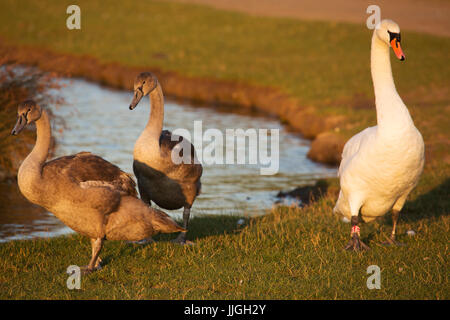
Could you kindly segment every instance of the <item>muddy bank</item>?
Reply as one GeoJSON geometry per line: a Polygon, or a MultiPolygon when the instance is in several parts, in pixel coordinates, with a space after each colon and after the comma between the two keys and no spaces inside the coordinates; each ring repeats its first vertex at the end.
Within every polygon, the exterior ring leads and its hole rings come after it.
{"type": "Polygon", "coordinates": [[[294,189],[287,191],[280,190],[276,196],[277,200],[276,199],[275,204],[286,205],[295,205],[299,207],[303,207],[315,202],[324,197],[329,196],[334,198],[338,196],[339,189],[338,185],[332,183],[328,180],[318,179],[314,185],[309,185],[298,187],[294,189]]]}
{"type": "Polygon", "coordinates": [[[276,200],[275,204],[282,204],[286,203],[286,200],[291,200],[290,202],[298,205],[299,206],[305,206],[314,201],[320,198],[326,194],[328,188],[328,184],[326,180],[318,180],[315,185],[298,187],[292,190],[288,191],[280,191],[276,196],[277,200],[276,200]]]}
{"type": "Polygon", "coordinates": [[[57,53],[49,50],[40,48],[7,44],[2,40],[0,44],[0,55],[5,61],[36,66],[42,70],[52,72],[69,77],[81,77],[114,88],[131,90],[134,78],[139,73],[145,70],[149,70],[156,74],[162,85],[165,93],[168,97],[191,102],[211,105],[236,106],[264,112],[275,116],[308,139],[313,140],[312,147],[308,155],[311,160],[329,164],[338,164],[345,141],[339,134],[328,132],[343,122],[343,117],[326,117],[315,115],[313,106],[303,106],[296,100],[276,89],[267,87],[255,86],[223,80],[187,77],[174,72],[170,72],[148,66],[139,67],[122,65],[118,63],[104,63],[93,57],[57,53]],[[327,131],[326,135],[320,134],[327,131]]]}

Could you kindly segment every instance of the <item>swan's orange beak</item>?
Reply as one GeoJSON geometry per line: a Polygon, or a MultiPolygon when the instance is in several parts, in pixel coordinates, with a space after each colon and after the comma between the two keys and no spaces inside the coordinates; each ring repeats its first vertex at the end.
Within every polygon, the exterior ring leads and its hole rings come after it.
{"type": "Polygon", "coordinates": [[[400,43],[397,38],[393,38],[390,43],[393,50],[398,59],[402,61],[405,60],[405,56],[402,50],[400,43]]]}

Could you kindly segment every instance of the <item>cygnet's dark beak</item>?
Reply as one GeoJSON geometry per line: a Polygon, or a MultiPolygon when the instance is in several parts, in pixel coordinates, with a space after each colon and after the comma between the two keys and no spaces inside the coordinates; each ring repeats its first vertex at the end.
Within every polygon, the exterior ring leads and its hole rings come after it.
{"type": "Polygon", "coordinates": [[[134,93],[133,99],[129,107],[130,110],[133,110],[137,105],[143,96],[143,93],[141,89],[139,88],[135,90],[134,93]]]}
{"type": "Polygon", "coordinates": [[[26,125],[27,124],[27,120],[25,116],[25,115],[21,114],[23,115],[18,116],[18,119],[11,133],[11,135],[16,135],[21,132],[26,125]]]}

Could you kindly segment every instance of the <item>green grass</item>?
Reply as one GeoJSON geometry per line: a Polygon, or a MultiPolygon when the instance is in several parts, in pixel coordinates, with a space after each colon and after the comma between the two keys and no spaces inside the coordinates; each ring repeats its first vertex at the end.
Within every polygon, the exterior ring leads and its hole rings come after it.
{"type": "MultiPolygon", "coordinates": [[[[82,30],[69,31],[66,27],[66,9],[71,1],[46,2],[5,0],[0,3],[0,36],[15,43],[35,45],[66,53],[91,55],[105,62],[113,61],[132,66],[154,66],[192,76],[222,78],[277,87],[309,104],[327,102],[334,106],[333,100],[349,97],[359,93],[372,97],[373,91],[370,77],[369,62],[371,31],[364,26],[326,22],[307,22],[289,19],[258,17],[232,12],[221,11],[206,7],[186,4],[149,1],[110,1],[107,6],[100,1],[78,1],[81,11],[82,30]]],[[[447,62],[450,50],[450,39],[436,37],[405,31],[402,38],[402,45],[407,56],[406,63],[394,62],[393,67],[400,92],[409,92],[423,86],[447,86],[450,78],[450,67],[447,62]]]]}
{"type": "Polygon", "coordinates": [[[88,239],[77,235],[32,241],[17,241],[0,244],[0,299],[17,299],[178,299],[446,299],[450,297],[448,279],[448,238],[450,223],[448,214],[449,200],[448,196],[449,180],[441,179],[438,184],[424,194],[421,186],[414,194],[411,201],[407,203],[397,237],[406,247],[385,247],[378,245],[390,231],[391,223],[388,217],[374,223],[361,225],[363,239],[373,250],[362,253],[346,252],[343,248],[349,237],[349,226],[330,213],[334,202],[334,196],[328,195],[306,209],[280,208],[263,217],[248,219],[243,227],[237,227],[238,216],[205,216],[192,219],[189,237],[195,241],[195,246],[180,246],[169,242],[167,236],[160,237],[158,242],[145,245],[128,244],[124,242],[107,242],[101,255],[105,264],[102,270],[82,277],[80,290],[68,290],[66,268],[70,265],[86,265],[89,259],[90,247],[88,239]],[[366,270],[369,265],[378,265],[381,269],[381,290],[369,290],[366,285],[367,276],[366,270]],[[416,236],[410,237],[404,233],[411,229],[416,231],[416,236]]]}
{"type": "MultiPolygon", "coordinates": [[[[370,48],[372,31],[363,25],[329,22],[311,22],[282,18],[257,17],[234,12],[222,11],[198,5],[152,1],[131,1],[111,0],[106,7],[101,1],[78,1],[81,11],[81,30],[67,30],[65,10],[71,1],[40,2],[28,0],[21,1],[5,0],[0,3],[0,37],[10,43],[35,46],[63,53],[92,56],[103,62],[115,62],[128,66],[155,67],[189,76],[222,79],[277,88],[296,99],[320,117],[344,115],[346,120],[340,127],[340,134],[347,138],[370,125],[375,125],[376,119],[373,104],[374,98],[370,72],[370,48]],[[354,106],[356,100],[360,100],[360,107],[354,106]]],[[[444,134],[446,148],[450,135],[450,121],[448,117],[442,120],[441,111],[450,105],[449,85],[450,81],[450,38],[432,36],[404,30],[402,34],[402,46],[407,57],[406,62],[399,62],[392,53],[392,66],[397,88],[412,113],[425,114],[425,118],[415,117],[416,124],[421,132],[426,127],[434,128],[429,122],[441,122],[425,139],[432,139],[439,133],[444,134]]],[[[283,106],[273,105],[274,110],[283,106]]]]}
{"type": "MultiPolygon", "coordinates": [[[[198,217],[192,220],[188,237],[197,243],[192,247],[182,247],[169,243],[165,235],[159,243],[142,246],[108,241],[102,254],[105,264],[104,269],[83,278],[81,291],[71,291],[66,288],[66,269],[70,264],[85,265],[89,259],[89,241],[79,236],[29,241],[19,241],[0,244],[0,298],[59,298],[242,299],[312,299],[316,298],[359,299],[449,299],[448,269],[450,168],[448,150],[450,124],[448,115],[450,70],[449,59],[450,39],[402,31],[402,41],[407,60],[403,63],[392,60],[394,75],[399,92],[406,102],[426,142],[427,158],[425,172],[406,205],[399,228],[399,240],[406,243],[408,247],[390,248],[377,245],[389,233],[391,226],[389,215],[377,222],[361,226],[363,239],[373,248],[362,254],[342,251],[349,235],[349,226],[330,213],[336,198],[335,191],[305,209],[278,208],[261,218],[252,218],[242,229],[236,226],[237,217],[198,217]],[[381,290],[368,290],[366,268],[373,264],[381,266],[381,290]],[[410,229],[417,231],[415,238],[404,235],[410,229]]],[[[198,6],[160,2],[135,2],[111,1],[109,6],[102,6],[100,1],[78,1],[82,11],[82,31],[68,31],[65,26],[67,1],[46,3],[30,1],[1,1],[0,6],[0,37],[12,43],[48,48],[59,52],[93,56],[104,62],[113,61],[132,66],[154,66],[192,76],[225,79],[279,88],[324,115],[346,115],[349,121],[340,131],[349,136],[375,122],[375,110],[350,108],[351,100],[358,94],[373,102],[373,92],[369,69],[370,33],[365,27],[340,23],[306,22],[289,19],[255,17],[198,6]]]]}

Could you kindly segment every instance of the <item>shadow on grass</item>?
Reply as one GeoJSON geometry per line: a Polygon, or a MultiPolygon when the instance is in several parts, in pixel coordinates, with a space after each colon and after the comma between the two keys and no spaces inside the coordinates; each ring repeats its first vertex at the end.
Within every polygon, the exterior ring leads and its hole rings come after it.
{"type": "MultiPolygon", "coordinates": [[[[249,222],[250,218],[245,218],[241,216],[231,215],[202,215],[192,218],[189,222],[188,232],[187,235],[187,239],[195,242],[198,239],[214,236],[239,232],[249,222]]],[[[175,238],[179,234],[162,234],[153,238],[158,241],[168,241],[175,238]]]]}
{"type": "MultiPolygon", "coordinates": [[[[450,201],[450,179],[446,179],[445,181],[430,191],[417,197],[414,201],[407,201],[400,215],[400,221],[409,222],[415,222],[429,218],[436,218],[445,215],[449,215],[450,201]]],[[[382,222],[387,225],[392,226],[392,221],[391,214],[386,214],[382,222]]]]}
{"type": "MultiPolygon", "coordinates": [[[[199,239],[227,234],[232,234],[240,232],[249,222],[250,218],[245,218],[241,216],[227,215],[200,215],[202,216],[197,216],[191,219],[189,223],[189,227],[187,235],[187,239],[195,243],[199,239]],[[240,219],[243,219],[243,223],[238,223],[240,219]]],[[[109,253],[105,255],[101,254],[102,260],[102,266],[104,267],[113,261],[116,256],[133,256],[152,242],[150,242],[143,244],[137,244],[129,243],[120,247],[119,253],[109,253]]],[[[153,240],[157,242],[169,242],[177,237],[179,233],[174,233],[170,234],[160,234],[153,237],[153,240]]],[[[250,219],[259,219],[257,217],[250,219]]]]}

